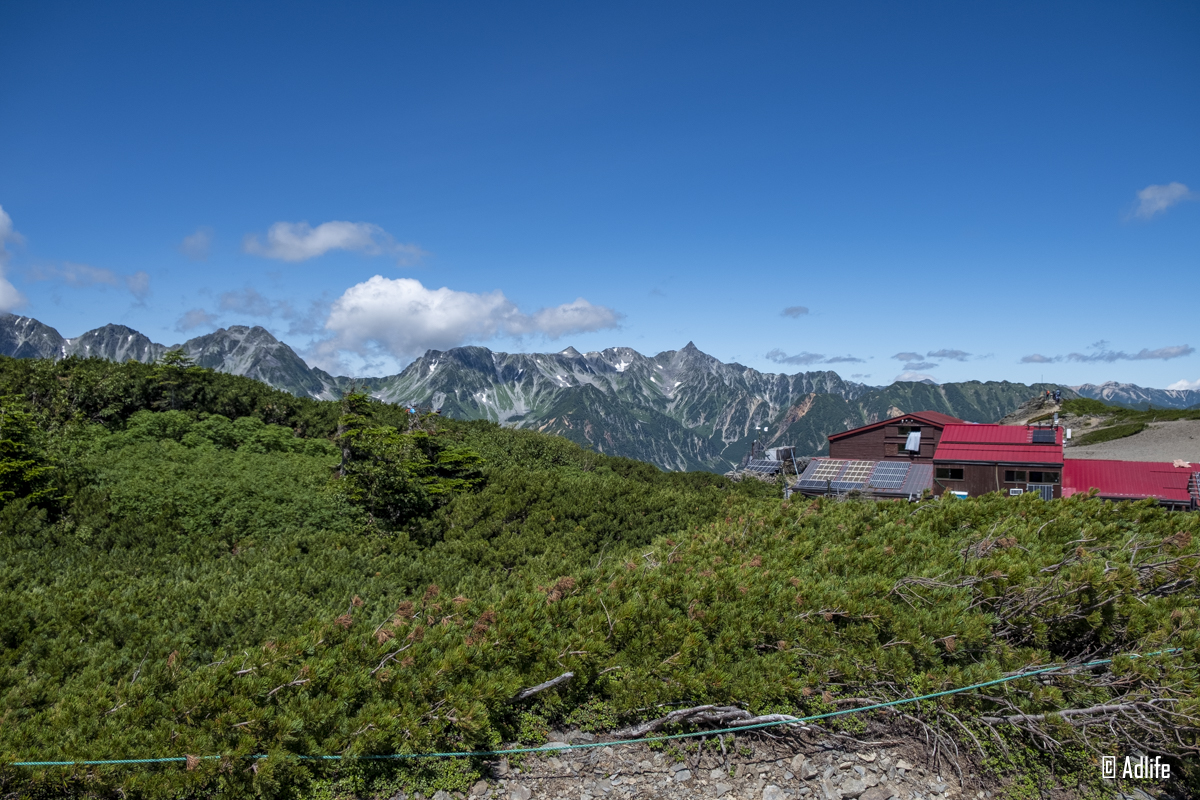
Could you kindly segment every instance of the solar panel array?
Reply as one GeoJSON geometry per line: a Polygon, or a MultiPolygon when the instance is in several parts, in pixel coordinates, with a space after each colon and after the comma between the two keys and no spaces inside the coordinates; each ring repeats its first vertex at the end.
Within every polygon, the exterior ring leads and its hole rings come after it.
{"type": "MultiPolygon", "coordinates": [[[[906,487],[906,482],[924,466],[902,461],[864,461],[821,459],[814,459],[802,473],[794,489],[805,490],[844,492],[858,490],[898,491],[906,487]]],[[[931,479],[932,467],[924,470],[931,479]]],[[[913,485],[917,492],[926,487],[913,485]]],[[[919,484],[921,475],[917,474],[916,479],[919,484]]]]}
{"type": "Polygon", "coordinates": [[[837,479],[831,483],[831,488],[838,491],[846,491],[862,488],[877,462],[867,461],[850,461],[837,479]]]}
{"type": "Polygon", "coordinates": [[[842,460],[814,459],[803,472],[797,484],[799,489],[826,489],[827,482],[835,479],[844,466],[846,462],[842,460]]]}
{"type": "Polygon", "coordinates": [[[778,473],[782,468],[782,462],[765,459],[751,459],[743,469],[746,471],[764,475],[772,475],[778,473]]]}
{"type": "Polygon", "coordinates": [[[900,489],[908,473],[910,464],[906,462],[879,462],[871,474],[869,481],[870,486],[880,489],[900,489]]]}
{"type": "Polygon", "coordinates": [[[1047,444],[1055,444],[1057,439],[1054,428],[1037,428],[1032,431],[1032,443],[1047,444]]]}

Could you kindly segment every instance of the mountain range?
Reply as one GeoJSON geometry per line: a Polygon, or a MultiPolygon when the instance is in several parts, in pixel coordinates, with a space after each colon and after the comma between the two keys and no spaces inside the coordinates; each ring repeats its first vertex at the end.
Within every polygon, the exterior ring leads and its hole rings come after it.
{"type": "MultiPolygon", "coordinates": [[[[395,376],[359,378],[339,377],[309,366],[291,348],[261,327],[232,326],[167,347],[128,327],[110,324],[69,339],[35,319],[10,314],[0,316],[0,355],[21,358],[97,357],[115,361],[153,362],[169,350],[182,349],[202,367],[249,377],[297,395],[331,400],[353,383],[386,402],[433,408],[455,418],[480,419],[557,434],[606,453],[641,459],[671,470],[697,469],[723,471],[738,463],[757,439],[764,448],[790,444],[806,455],[824,451],[828,434],[912,410],[935,410],[975,422],[995,422],[1050,385],[970,381],[954,383],[898,382],[881,388],[845,380],[832,370],[779,375],[717,360],[688,343],[683,349],[646,356],[624,346],[584,354],[570,347],[556,353],[509,354],[477,346],[427,352],[395,376]]],[[[1200,391],[1147,389],[1129,384],[1108,383],[1065,388],[1066,396],[1093,397],[1118,406],[1184,408],[1200,404],[1200,391]]]]}

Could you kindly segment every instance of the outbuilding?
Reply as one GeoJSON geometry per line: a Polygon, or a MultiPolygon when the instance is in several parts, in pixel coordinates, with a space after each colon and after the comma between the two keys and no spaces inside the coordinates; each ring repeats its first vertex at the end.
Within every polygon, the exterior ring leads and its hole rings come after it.
{"type": "Polygon", "coordinates": [[[1057,426],[1017,426],[994,424],[952,424],[944,427],[933,459],[935,496],[950,492],[960,496],[976,496],[998,491],[1013,495],[1034,491],[1047,500],[1062,497],[1063,453],[1062,428],[1057,426]]]}

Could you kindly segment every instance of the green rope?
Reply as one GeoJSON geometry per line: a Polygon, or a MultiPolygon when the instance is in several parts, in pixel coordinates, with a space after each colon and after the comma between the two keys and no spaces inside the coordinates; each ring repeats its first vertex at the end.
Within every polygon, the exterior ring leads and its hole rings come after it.
{"type": "MultiPolygon", "coordinates": [[[[698,731],[653,737],[567,745],[560,747],[531,747],[500,750],[387,754],[383,755],[294,755],[289,757],[301,760],[382,760],[498,756],[538,752],[542,753],[663,741],[761,729],[783,725],[792,725],[924,701],[984,688],[1020,679],[1070,668],[1089,668],[1113,663],[1114,658],[1093,661],[1078,665],[1058,665],[1027,671],[988,681],[911,698],[905,698],[864,706],[798,718],[720,729],[716,731],[698,731]]],[[[33,761],[11,762],[10,766],[25,767],[113,765],[176,762],[186,762],[188,756],[155,758],[73,761],[33,761]]],[[[1143,654],[1130,654],[1128,658],[1145,658],[1182,652],[1180,647],[1143,654]]],[[[199,760],[221,759],[226,756],[212,755],[193,757],[199,760]]],[[[266,759],[269,754],[251,754],[243,757],[253,759],[266,759]]]]}

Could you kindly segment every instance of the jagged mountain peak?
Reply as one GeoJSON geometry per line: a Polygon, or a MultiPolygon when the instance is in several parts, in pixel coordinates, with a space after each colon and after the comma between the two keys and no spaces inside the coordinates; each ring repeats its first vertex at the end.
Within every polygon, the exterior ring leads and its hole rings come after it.
{"type": "Polygon", "coordinates": [[[143,334],[127,326],[119,324],[108,324],[100,328],[89,331],[78,337],[64,340],[64,354],[82,357],[95,357],[121,362],[131,360],[147,363],[157,360],[167,349],[163,346],[155,343],[143,334]]]}

